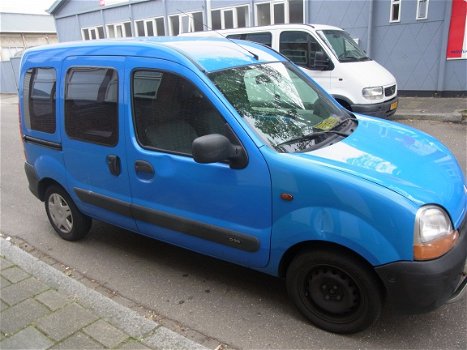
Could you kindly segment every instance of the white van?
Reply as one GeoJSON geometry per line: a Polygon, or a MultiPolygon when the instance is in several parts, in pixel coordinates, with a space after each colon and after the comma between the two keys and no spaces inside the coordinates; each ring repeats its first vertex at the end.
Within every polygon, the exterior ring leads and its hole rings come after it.
{"type": "Polygon", "coordinates": [[[300,66],[330,94],[347,109],[359,113],[382,117],[388,117],[394,114],[398,105],[396,80],[392,74],[379,64],[368,57],[347,32],[337,27],[317,24],[288,24],[284,25],[277,25],[202,32],[188,33],[181,35],[200,36],[224,36],[231,39],[238,39],[254,41],[267,45],[278,51],[295,63],[300,66]]]}

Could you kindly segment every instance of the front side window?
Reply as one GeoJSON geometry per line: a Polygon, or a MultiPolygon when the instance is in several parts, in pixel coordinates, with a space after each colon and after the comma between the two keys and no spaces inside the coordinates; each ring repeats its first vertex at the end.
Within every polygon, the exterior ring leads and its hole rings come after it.
{"type": "Polygon", "coordinates": [[[225,122],[218,112],[194,84],[179,76],[171,73],[152,70],[138,70],[133,73],[133,82],[132,101],[134,122],[138,141],[143,147],[187,155],[192,155],[192,143],[195,138],[209,134],[223,134],[225,129],[225,122]]]}
{"type": "Polygon", "coordinates": [[[337,107],[314,86],[308,81],[303,78],[293,65],[281,63],[268,63],[230,69],[222,71],[211,73],[210,78],[256,133],[268,144],[280,152],[300,152],[319,147],[325,141],[339,137],[339,133],[330,129],[341,127],[345,121],[352,119],[348,114],[337,107]]]}
{"type": "Polygon", "coordinates": [[[320,69],[323,65],[324,61],[327,56],[320,44],[308,33],[300,31],[283,31],[280,36],[280,44],[279,49],[282,54],[292,60],[295,64],[312,69],[320,69]]]}
{"type": "Polygon", "coordinates": [[[56,73],[54,68],[34,68],[28,70],[25,75],[23,83],[23,109],[25,122],[25,126],[29,129],[49,133],[54,133],[56,129],[56,73]]]}
{"type": "Polygon", "coordinates": [[[107,68],[81,67],[69,69],[66,79],[65,106],[65,130],[69,137],[79,140],[89,142],[110,146],[116,145],[118,141],[118,76],[116,70],[107,68]]]}
{"type": "Polygon", "coordinates": [[[370,60],[365,53],[356,43],[350,36],[347,32],[339,30],[322,30],[317,33],[326,44],[340,62],[348,62],[365,61],[370,60]]]}

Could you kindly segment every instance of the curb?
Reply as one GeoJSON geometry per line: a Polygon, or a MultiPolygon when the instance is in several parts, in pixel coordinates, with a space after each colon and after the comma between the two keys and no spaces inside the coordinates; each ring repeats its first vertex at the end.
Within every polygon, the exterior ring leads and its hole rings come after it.
{"type": "Polygon", "coordinates": [[[0,250],[2,255],[49,286],[68,295],[76,300],[82,305],[90,309],[99,316],[124,331],[132,337],[139,339],[145,344],[160,349],[196,349],[203,350],[207,348],[153,321],[145,318],[141,316],[134,311],[125,307],[80,283],[17,247],[10,242],[3,238],[0,238],[0,250]]]}
{"type": "Polygon", "coordinates": [[[465,122],[463,116],[459,113],[446,113],[441,115],[439,114],[431,114],[427,113],[419,114],[407,112],[408,113],[401,112],[388,118],[395,121],[400,120],[427,120],[443,122],[447,122],[460,123],[465,122]]]}

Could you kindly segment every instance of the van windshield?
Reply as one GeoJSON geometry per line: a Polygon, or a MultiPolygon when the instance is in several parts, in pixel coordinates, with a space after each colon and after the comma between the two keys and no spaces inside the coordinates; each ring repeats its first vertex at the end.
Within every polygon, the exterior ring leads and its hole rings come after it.
{"type": "Polygon", "coordinates": [[[349,134],[349,129],[353,128],[356,122],[353,116],[336,105],[311,81],[305,78],[296,66],[288,63],[276,62],[278,63],[259,64],[234,68],[211,73],[209,77],[250,126],[266,143],[280,152],[300,152],[312,150],[336,142],[349,134]]]}
{"type": "Polygon", "coordinates": [[[371,60],[366,54],[357,44],[350,36],[347,32],[339,30],[322,30],[317,32],[326,44],[333,52],[340,62],[347,62],[366,61],[371,60]]]}

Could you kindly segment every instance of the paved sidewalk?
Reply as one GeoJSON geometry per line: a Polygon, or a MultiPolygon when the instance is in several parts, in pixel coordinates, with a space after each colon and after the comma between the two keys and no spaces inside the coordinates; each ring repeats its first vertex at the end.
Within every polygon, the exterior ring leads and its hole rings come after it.
{"type": "Polygon", "coordinates": [[[0,349],[171,349],[207,349],[173,331],[139,315],[134,311],[121,305],[73,279],[17,247],[7,240],[0,237],[0,349]]]}

